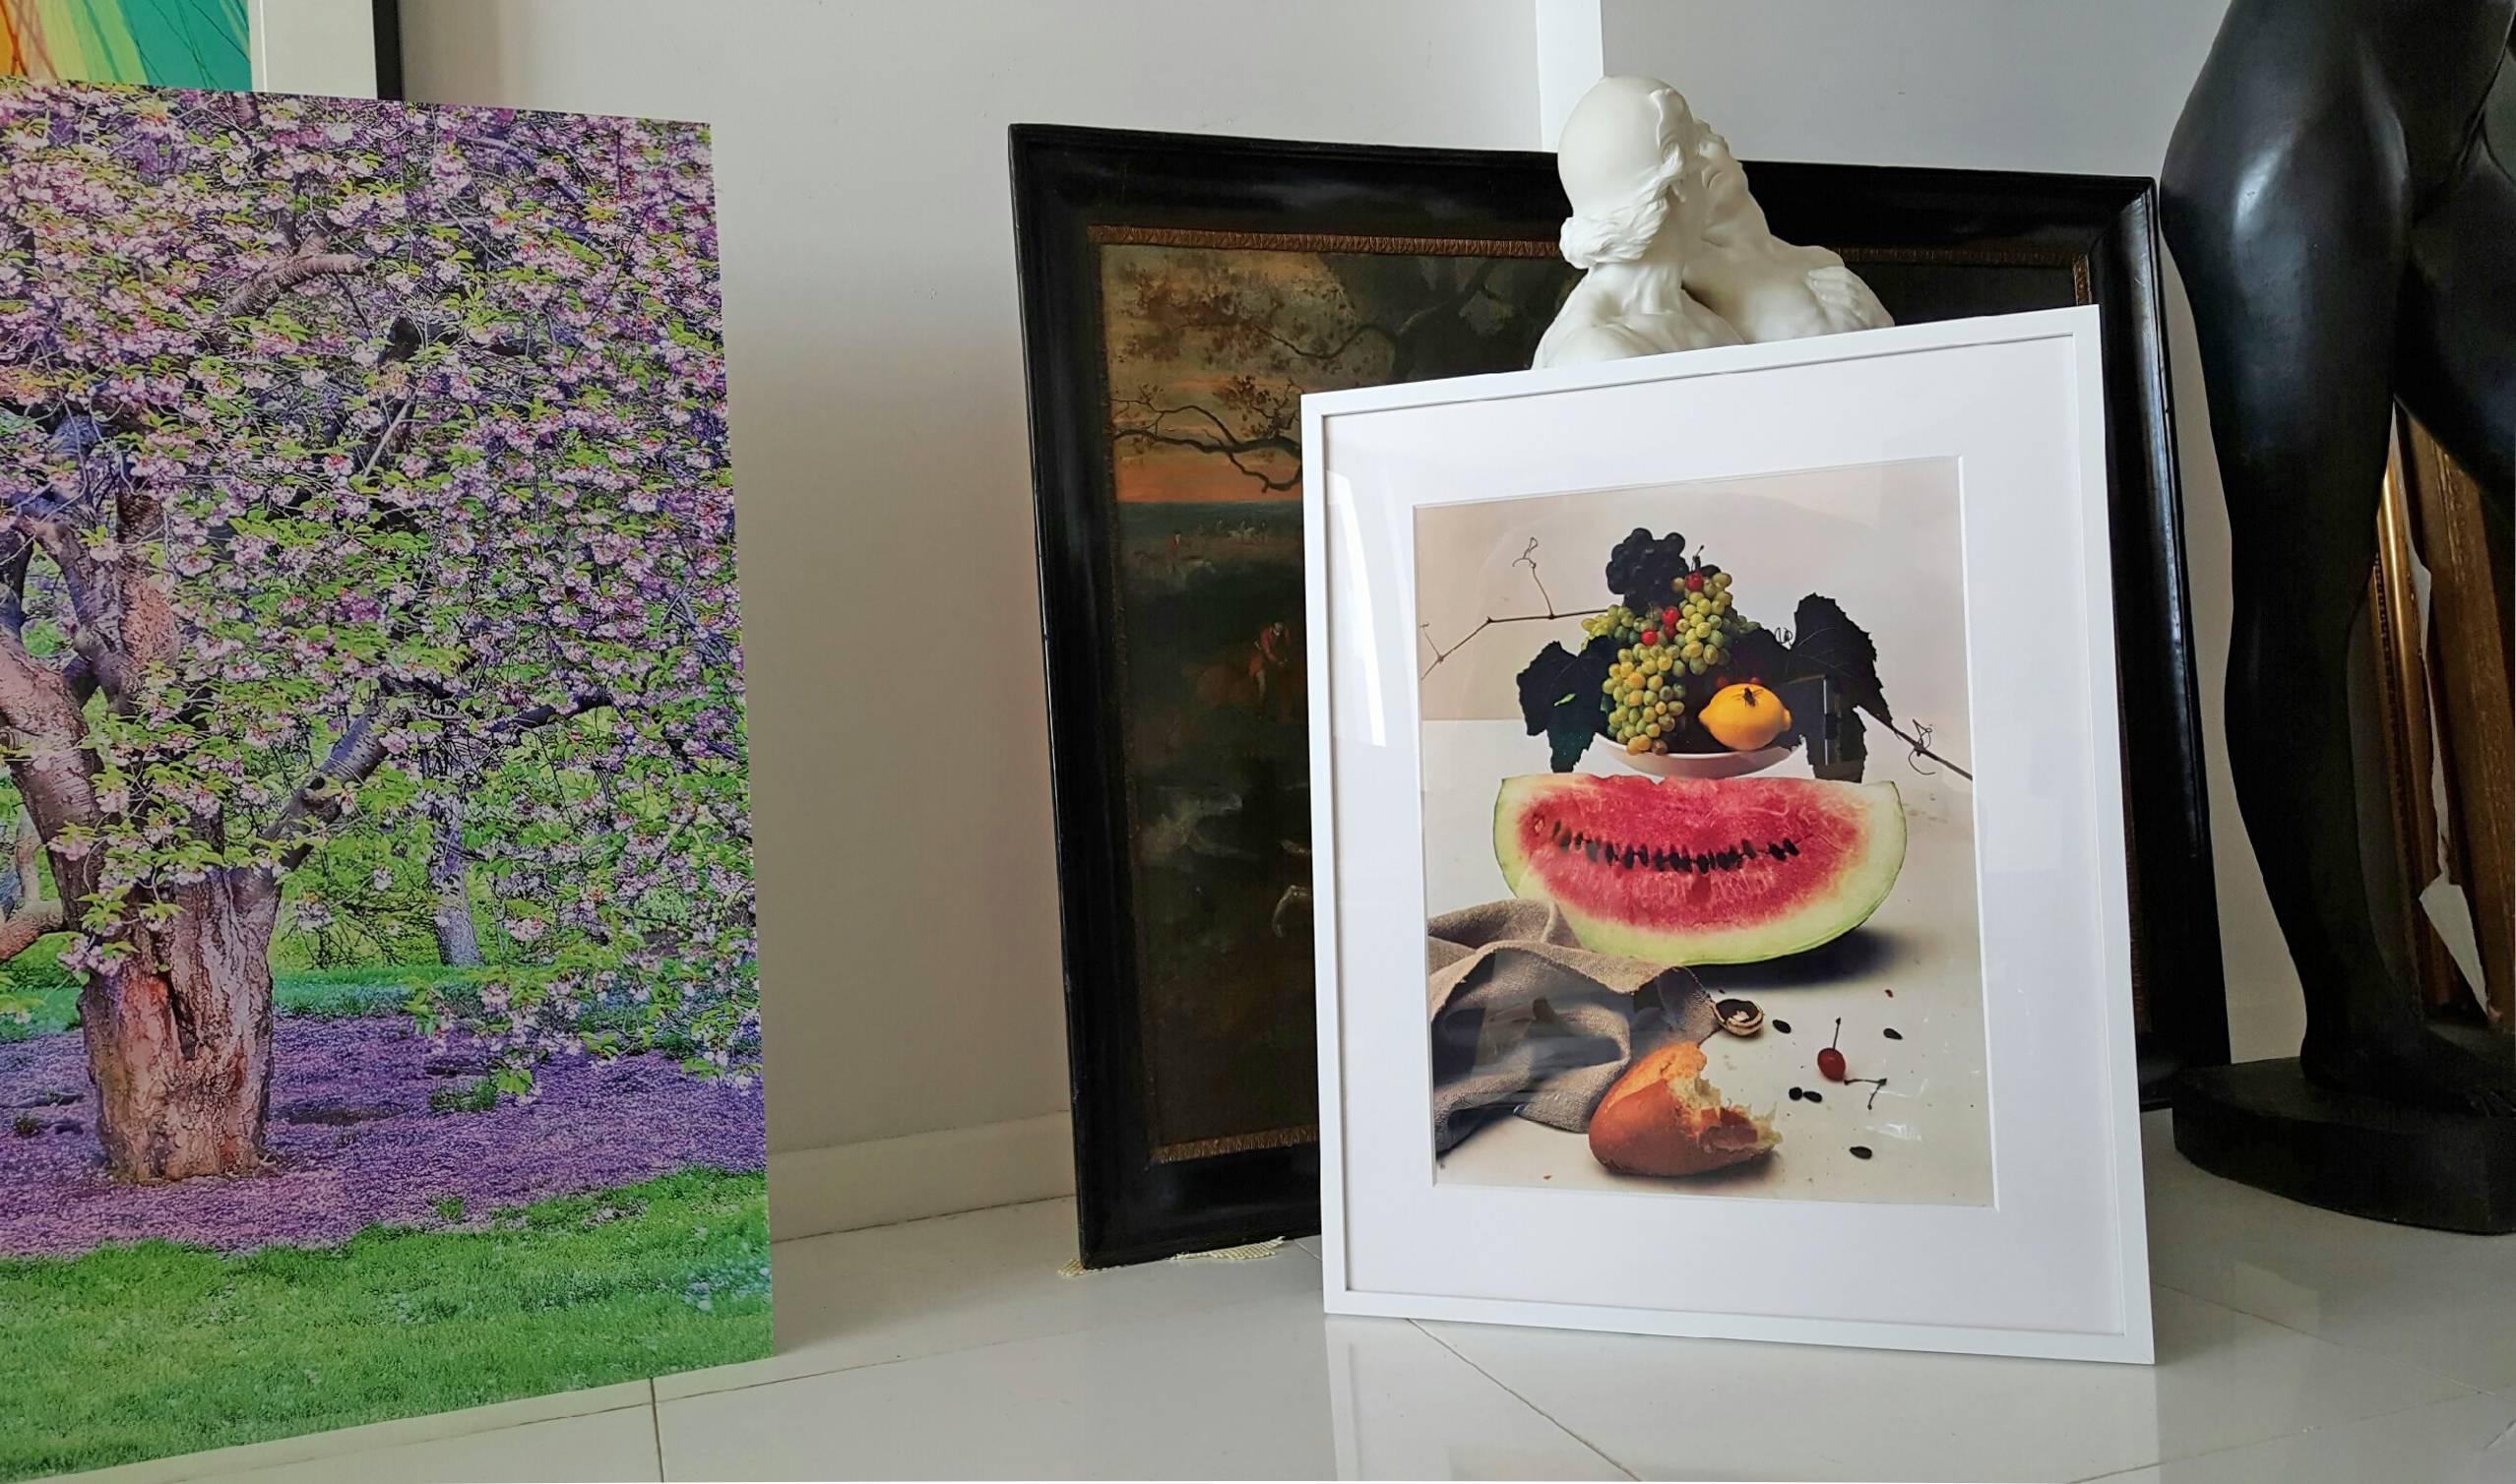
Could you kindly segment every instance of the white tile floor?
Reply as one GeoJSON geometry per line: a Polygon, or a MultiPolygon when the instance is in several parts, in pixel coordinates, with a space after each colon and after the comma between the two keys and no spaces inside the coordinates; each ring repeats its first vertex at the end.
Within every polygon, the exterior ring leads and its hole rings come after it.
{"type": "Polygon", "coordinates": [[[2152,1370],[1322,1318],[1314,1241],[1262,1262],[1168,1264],[1066,1279],[1054,1271],[1072,1252],[1072,1206],[1052,1202],[782,1244],[777,1254],[783,1354],[760,1363],[92,1474],[87,1481],[404,1484],[408,1481],[986,1477],[2096,1479],[2153,1484],[2516,1483],[2516,1242],[2397,1230],[2303,1208],[2206,1177],[2175,1156],[2156,1116],[2149,1125],[2149,1192],[2161,1365],[2152,1370]]]}

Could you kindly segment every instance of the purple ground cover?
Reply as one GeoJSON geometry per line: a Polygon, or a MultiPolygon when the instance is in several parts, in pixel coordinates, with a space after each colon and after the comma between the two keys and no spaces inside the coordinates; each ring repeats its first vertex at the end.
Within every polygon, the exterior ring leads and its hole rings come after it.
{"type": "Polygon", "coordinates": [[[766,1163],[761,1084],[692,1078],[661,1056],[554,1060],[540,1069],[537,1100],[479,1112],[431,1113],[430,1091],[461,1086],[479,1069],[460,1055],[431,1055],[429,1043],[393,1017],[335,1020],[283,1018],[278,1023],[267,1174],[144,1188],[114,1182],[99,1167],[82,1039],[75,1030],[0,1045],[0,1256],[71,1256],[104,1242],[157,1238],[226,1249],[337,1243],[372,1221],[444,1226],[436,1202],[457,1196],[472,1220],[503,1206],[654,1177],[692,1164],[758,1170],[766,1163]]]}

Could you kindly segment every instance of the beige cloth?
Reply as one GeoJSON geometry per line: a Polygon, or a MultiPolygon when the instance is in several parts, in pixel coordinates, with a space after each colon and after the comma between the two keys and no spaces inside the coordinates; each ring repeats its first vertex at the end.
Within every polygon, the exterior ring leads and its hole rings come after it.
{"type": "Polygon", "coordinates": [[[1435,1147],[1444,1152],[1492,1118],[1514,1113],[1550,1127],[1584,1133],[1596,1104],[1631,1059],[1678,1035],[1700,1042],[1719,1028],[1716,1006],[1687,969],[1583,950],[1562,914],[1549,902],[1514,899],[1487,903],[1435,917],[1428,928],[1428,1001],[1433,1060],[1435,1147]]]}

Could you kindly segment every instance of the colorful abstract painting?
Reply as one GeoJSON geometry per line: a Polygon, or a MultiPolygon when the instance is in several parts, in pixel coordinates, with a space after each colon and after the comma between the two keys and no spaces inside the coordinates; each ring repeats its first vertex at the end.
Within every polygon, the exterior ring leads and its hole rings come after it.
{"type": "Polygon", "coordinates": [[[708,137],[699,125],[2,79],[0,85],[0,1479],[95,1466],[756,1357],[770,1345],[760,1047],[732,498],[708,137]]]}
{"type": "Polygon", "coordinates": [[[248,47],[249,22],[243,0],[0,0],[0,72],[42,80],[144,84],[183,88],[246,90],[252,86],[248,47]]]}

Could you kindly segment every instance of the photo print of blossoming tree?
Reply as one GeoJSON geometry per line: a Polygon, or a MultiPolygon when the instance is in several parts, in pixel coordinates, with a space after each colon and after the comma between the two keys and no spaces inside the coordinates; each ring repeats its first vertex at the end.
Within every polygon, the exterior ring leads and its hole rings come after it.
{"type": "Polygon", "coordinates": [[[741,667],[712,189],[705,128],[624,119],[0,79],[0,1478],[48,1473],[741,1360],[770,1345],[763,1123],[741,667]]]}

